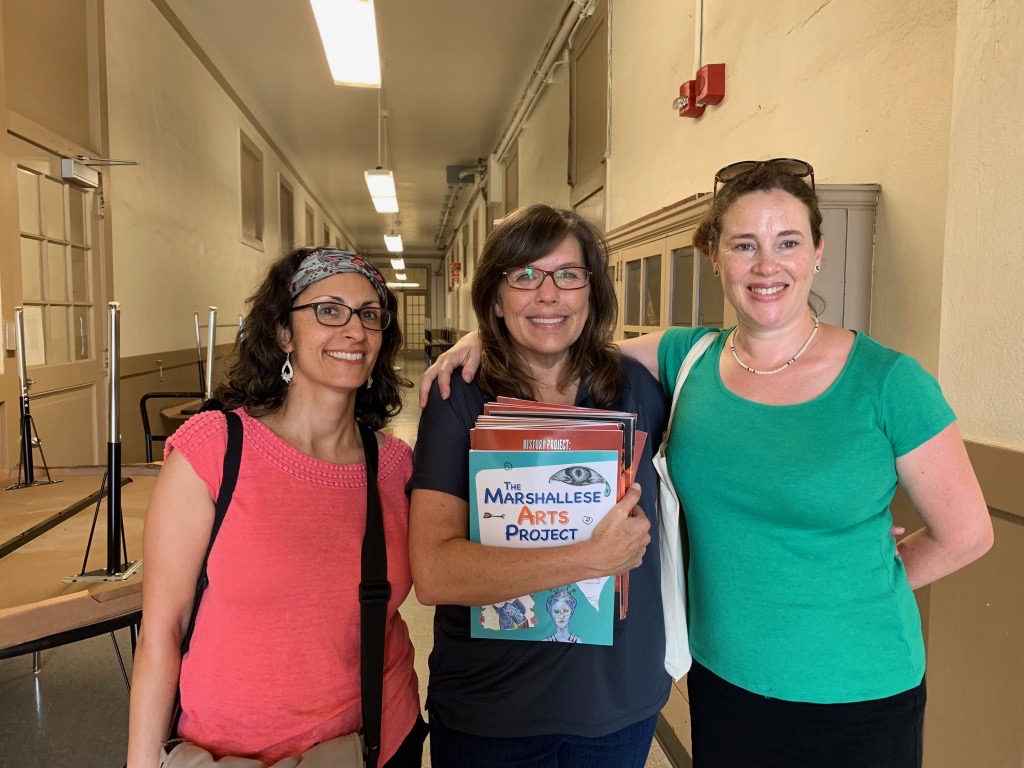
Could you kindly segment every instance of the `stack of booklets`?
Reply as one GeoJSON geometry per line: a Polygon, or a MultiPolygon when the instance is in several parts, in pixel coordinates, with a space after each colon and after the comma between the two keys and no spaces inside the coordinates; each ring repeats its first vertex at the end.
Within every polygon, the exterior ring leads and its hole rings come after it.
{"type": "MultiPolygon", "coordinates": [[[[470,539],[486,545],[517,548],[560,547],[589,539],[596,526],[633,481],[647,435],[636,429],[636,414],[549,404],[502,397],[486,406],[470,435],[470,539]]],[[[614,618],[624,618],[628,609],[628,578],[606,576],[559,586],[487,606],[471,607],[471,637],[612,645],[614,618]]]]}

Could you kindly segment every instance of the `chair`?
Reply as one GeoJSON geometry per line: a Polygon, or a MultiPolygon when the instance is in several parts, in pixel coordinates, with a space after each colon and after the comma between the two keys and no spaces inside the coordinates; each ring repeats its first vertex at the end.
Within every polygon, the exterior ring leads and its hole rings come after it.
{"type": "Polygon", "coordinates": [[[170,435],[152,434],[147,405],[150,399],[204,399],[204,393],[200,392],[151,392],[143,395],[140,400],[140,407],[145,440],[146,463],[152,463],[152,442],[157,441],[166,441],[170,435]]]}

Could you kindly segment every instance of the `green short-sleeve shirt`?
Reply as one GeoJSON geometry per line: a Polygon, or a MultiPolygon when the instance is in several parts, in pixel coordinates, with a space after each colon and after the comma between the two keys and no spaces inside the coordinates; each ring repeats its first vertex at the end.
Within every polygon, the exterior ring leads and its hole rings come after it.
{"type": "MultiPolygon", "coordinates": [[[[751,692],[784,700],[823,703],[862,701],[890,696],[917,686],[924,675],[925,661],[919,613],[891,534],[890,503],[897,487],[895,459],[931,439],[956,419],[937,383],[917,362],[858,333],[844,369],[827,392],[805,403],[780,407],[750,402],[725,389],[718,364],[728,332],[723,332],[693,369],[682,391],[670,441],[669,466],[684,508],[691,553],[688,575],[690,644],[693,657],[720,677],[751,692]]],[[[659,366],[663,389],[671,397],[676,374],[693,343],[710,329],[669,329],[659,345],[659,366]]]]}

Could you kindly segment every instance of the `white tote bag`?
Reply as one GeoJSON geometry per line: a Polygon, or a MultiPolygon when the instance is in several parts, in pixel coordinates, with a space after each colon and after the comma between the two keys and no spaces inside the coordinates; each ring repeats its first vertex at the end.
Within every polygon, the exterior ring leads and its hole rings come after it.
{"type": "Polygon", "coordinates": [[[661,584],[666,640],[665,669],[676,681],[686,674],[692,662],[687,639],[685,574],[683,565],[680,520],[680,501],[668,474],[667,449],[681,389],[693,365],[714,342],[718,335],[716,330],[701,337],[685,357],[676,379],[668,422],[661,445],[653,460],[660,481],[658,491],[658,521],[660,534],[661,584]]]}

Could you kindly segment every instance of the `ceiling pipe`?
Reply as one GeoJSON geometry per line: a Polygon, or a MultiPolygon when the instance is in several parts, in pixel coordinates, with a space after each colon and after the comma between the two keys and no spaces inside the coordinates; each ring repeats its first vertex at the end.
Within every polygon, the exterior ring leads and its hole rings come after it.
{"type": "MultiPolygon", "coordinates": [[[[547,43],[539,58],[538,62],[509,122],[502,133],[494,153],[503,163],[509,149],[520,133],[525,122],[538,103],[552,71],[561,61],[563,52],[573,39],[581,26],[594,12],[599,0],[570,0],[557,30],[547,43]]],[[[472,192],[457,225],[452,228],[453,233],[463,226],[477,196],[482,193],[482,179],[478,175],[472,187],[472,192]]],[[[435,241],[436,246],[441,248],[447,222],[455,207],[456,198],[461,189],[456,187],[456,195],[449,199],[435,241]]],[[[448,250],[449,243],[444,245],[444,250],[448,250]]]]}
{"type": "Polygon", "coordinates": [[[538,63],[509,123],[498,142],[495,153],[500,160],[504,160],[506,154],[512,143],[518,135],[522,124],[530,113],[543,90],[550,71],[561,56],[564,47],[584,20],[593,14],[598,0],[590,0],[584,3],[577,0],[570,0],[558,30],[548,43],[541,55],[538,63]]]}

